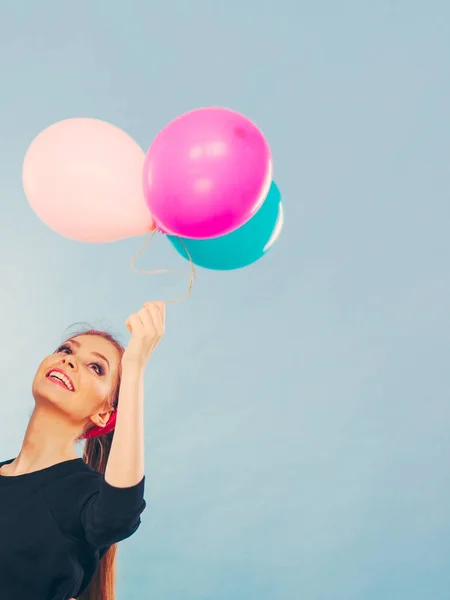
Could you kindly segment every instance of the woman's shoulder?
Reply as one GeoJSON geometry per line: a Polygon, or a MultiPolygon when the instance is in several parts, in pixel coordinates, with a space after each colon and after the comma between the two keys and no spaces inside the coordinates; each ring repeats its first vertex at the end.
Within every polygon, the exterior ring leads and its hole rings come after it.
{"type": "Polygon", "coordinates": [[[84,506],[92,496],[99,492],[103,478],[102,474],[94,470],[85,463],[80,464],[80,468],[48,482],[41,490],[46,502],[47,506],[61,530],[66,535],[79,539],[83,539],[83,533],[80,521],[80,514],[84,506]]]}

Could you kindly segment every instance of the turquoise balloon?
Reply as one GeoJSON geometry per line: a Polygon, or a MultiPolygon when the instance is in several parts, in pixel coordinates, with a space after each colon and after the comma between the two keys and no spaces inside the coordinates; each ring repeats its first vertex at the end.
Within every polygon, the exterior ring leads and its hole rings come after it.
{"type": "MultiPolygon", "coordinates": [[[[272,182],[269,192],[262,206],[252,218],[240,228],[224,236],[202,240],[186,238],[181,238],[192,258],[194,265],[214,270],[233,270],[247,266],[255,262],[267,253],[279,236],[282,228],[283,218],[283,210],[280,191],[276,183],[272,182]]],[[[167,237],[180,255],[189,260],[186,250],[178,237],[167,235],[167,237]]]]}

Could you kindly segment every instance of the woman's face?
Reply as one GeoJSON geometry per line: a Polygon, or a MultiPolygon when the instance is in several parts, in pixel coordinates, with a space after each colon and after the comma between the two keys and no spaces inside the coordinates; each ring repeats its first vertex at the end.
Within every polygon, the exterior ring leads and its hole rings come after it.
{"type": "Polygon", "coordinates": [[[64,413],[71,422],[80,424],[80,429],[89,417],[97,425],[102,426],[108,420],[109,414],[105,415],[109,411],[107,403],[115,387],[118,377],[121,358],[119,352],[111,342],[99,336],[91,335],[81,335],[73,338],[64,343],[55,353],[47,357],[40,363],[33,382],[33,394],[37,405],[42,405],[64,413]]]}

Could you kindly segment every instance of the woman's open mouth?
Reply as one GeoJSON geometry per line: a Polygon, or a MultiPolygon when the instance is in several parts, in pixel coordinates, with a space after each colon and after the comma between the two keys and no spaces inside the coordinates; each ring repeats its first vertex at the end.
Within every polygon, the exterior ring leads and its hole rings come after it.
{"type": "Polygon", "coordinates": [[[49,380],[58,385],[62,387],[67,391],[70,391],[64,383],[57,379],[53,377],[48,377],[49,380]]]}
{"type": "Polygon", "coordinates": [[[72,392],[74,391],[74,387],[72,382],[70,378],[61,371],[59,370],[51,370],[46,377],[53,382],[60,385],[65,389],[72,392]]]}

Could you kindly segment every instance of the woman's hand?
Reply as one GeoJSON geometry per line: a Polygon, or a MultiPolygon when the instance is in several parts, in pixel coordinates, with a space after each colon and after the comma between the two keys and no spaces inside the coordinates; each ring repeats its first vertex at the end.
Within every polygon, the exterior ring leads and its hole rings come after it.
{"type": "Polygon", "coordinates": [[[125,324],[132,335],[129,345],[128,345],[122,358],[122,364],[127,363],[132,363],[140,367],[145,367],[150,356],[163,336],[165,329],[165,302],[148,302],[135,314],[130,315],[125,324]]]}

